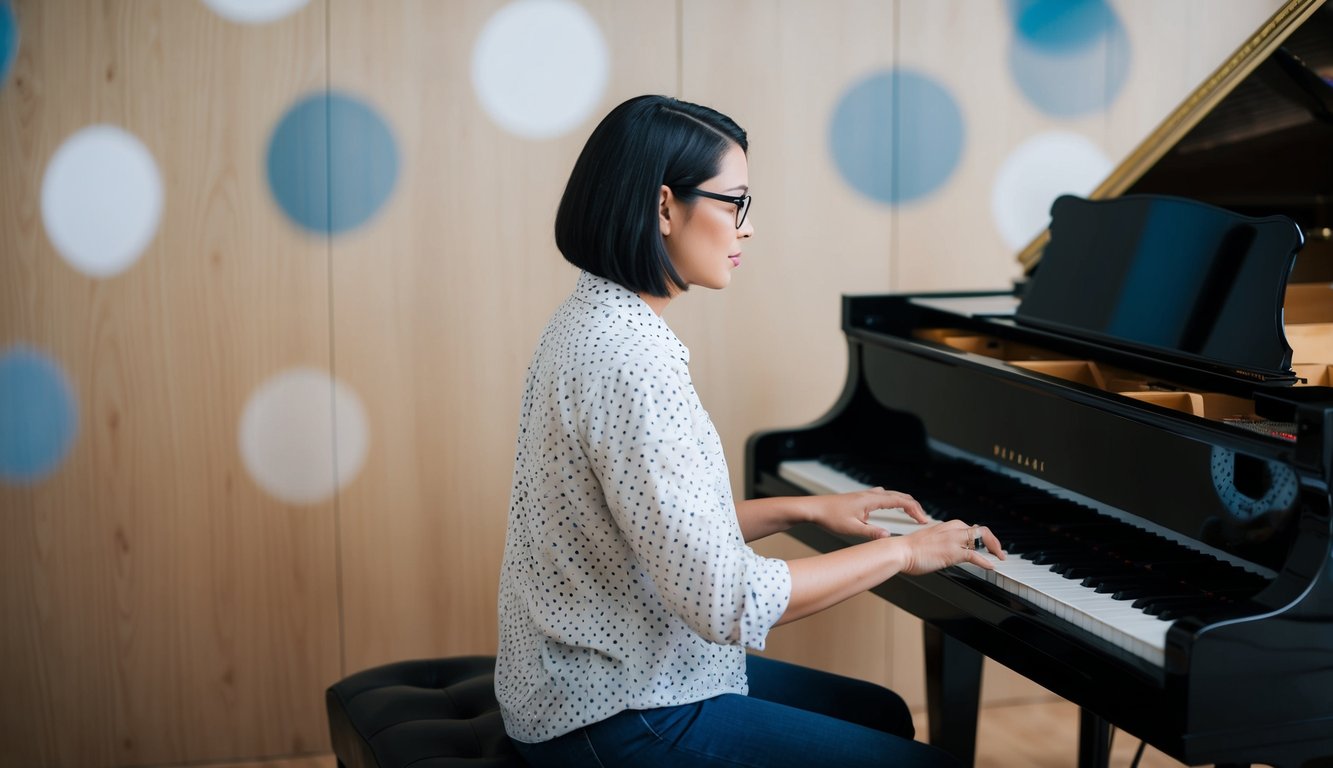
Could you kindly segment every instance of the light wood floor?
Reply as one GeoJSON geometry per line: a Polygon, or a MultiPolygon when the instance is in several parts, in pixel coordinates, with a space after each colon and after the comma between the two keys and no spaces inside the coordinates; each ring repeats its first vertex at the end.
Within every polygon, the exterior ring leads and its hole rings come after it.
{"type": "MultiPolygon", "coordinates": [[[[979,728],[977,768],[1073,768],[1077,760],[1078,710],[1073,705],[1063,702],[1039,702],[991,706],[983,709],[979,728]]],[[[333,757],[325,755],[271,761],[210,766],[209,768],[336,768],[333,757]]],[[[1117,733],[1113,741],[1112,768],[1128,768],[1139,741],[1122,733],[1117,733]]],[[[1148,747],[1140,764],[1140,768],[1178,768],[1182,764],[1148,747]]],[[[918,736],[924,739],[926,732],[925,713],[916,713],[918,736]]]]}
{"type": "MultiPolygon", "coordinates": [[[[1009,704],[986,707],[982,710],[978,732],[976,768],[1071,768],[1077,764],[1078,736],[1078,708],[1064,701],[1044,701],[1035,703],[1009,704]]],[[[1128,768],[1140,741],[1117,731],[1112,742],[1111,768],[1128,768]]],[[[1139,764],[1140,768],[1176,768],[1184,765],[1148,746],[1139,764]]],[[[914,713],[919,738],[924,739],[927,732],[924,712],[914,713]]]]}

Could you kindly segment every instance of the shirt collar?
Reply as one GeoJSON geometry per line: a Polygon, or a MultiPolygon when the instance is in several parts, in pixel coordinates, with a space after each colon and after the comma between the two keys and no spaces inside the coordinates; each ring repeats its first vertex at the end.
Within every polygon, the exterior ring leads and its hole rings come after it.
{"type": "Polygon", "coordinates": [[[615,282],[585,271],[581,271],[573,296],[580,301],[591,305],[609,308],[618,314],[629,326],[664,348],[669,353],[687,365],[689,361],[689,351],[660,316],[653,311],[637,294],[615,282]]]}

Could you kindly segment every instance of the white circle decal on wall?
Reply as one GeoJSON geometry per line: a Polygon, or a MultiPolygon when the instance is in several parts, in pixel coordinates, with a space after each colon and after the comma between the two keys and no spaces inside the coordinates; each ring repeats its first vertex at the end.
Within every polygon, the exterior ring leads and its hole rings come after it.
{"type": "Polygon", "coordinates": [[[357,476],[366,458],[369,442],[368,424],[361,401],[353,390],[324,371],[313,368],[293,368],[271,377],[252,393],[244,409],[239,429],[239,449],[248,472],[263,489],[283,501],[298,504],[309,504],[325,500],[357,476]]]}
{"type": "Polygon", "coordinates": [[[205,4],[218,15],[234,22],[252,24],[261,24],[271,22],[286,16],[305,6],[309,0],[202,0],[205,4]]]}
{"type": "Polygon", "coordinates": [[[94,125],[76,132],[61,145],[46,166],[41,191],[42,219],[50,241],[63,258],[75,268],[91,277],[106,278],[122,272],[135,262],[155,237],[163,204],[162,184],[158,168],[150,152],[135,136],[113,125],[94,125]]]}
{"type": "Polygon", "coordinates": [[[1062,194],[1086,195],[1111,172],[1112,164],[1095,144],[1081,134],[1054,130],[1031,137],[1010,153],[997,172],[991,191],[991,209],[994,222],[1004,241],[1011,249],[1018,250],[1025,246],[1049,224],[1051,204],[1062,194]]]}
{"type": "Polygon", "coordinates": [[[518,0],[501,8],[485,24],[473,49],[471,73],[473,87],[484,110],[503,130],[528,139],[545,139],[565,133],[587,118],[600,102],[608,80],[609,52],[598,25],[581,6],[568,0],[518,0]]]}

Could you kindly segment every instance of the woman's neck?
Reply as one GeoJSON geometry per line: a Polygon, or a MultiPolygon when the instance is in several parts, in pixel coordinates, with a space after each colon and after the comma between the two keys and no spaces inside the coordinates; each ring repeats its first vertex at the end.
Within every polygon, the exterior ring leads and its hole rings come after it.
{"type": "Polygon", "coordinates": [[[637,295],[660,317],[664,310],[673,298],[670,296],[665,297],[655,296],[642,292],[637,295]]]}

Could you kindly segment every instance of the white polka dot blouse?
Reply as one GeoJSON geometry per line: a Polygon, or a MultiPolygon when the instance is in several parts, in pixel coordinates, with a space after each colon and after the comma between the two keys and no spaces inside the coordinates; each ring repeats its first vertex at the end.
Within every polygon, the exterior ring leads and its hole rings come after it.
{"type": "Polygon", "coordinates": [[[531,361],[522,402],[506,542],[499,589],[500,636],[495,686],[508,734],[526,743],[547,740],[623,711],[688,703],[726,693],[748,693],[743,646],[762,650],[768,631],[786,610],[792,589],[786,562],[757,555],[742,539],[720,440],[693,387],[688,370],[688,349],[636,294],[611,281],[582,272],[572,295],[553,313],[531,361]]]}

